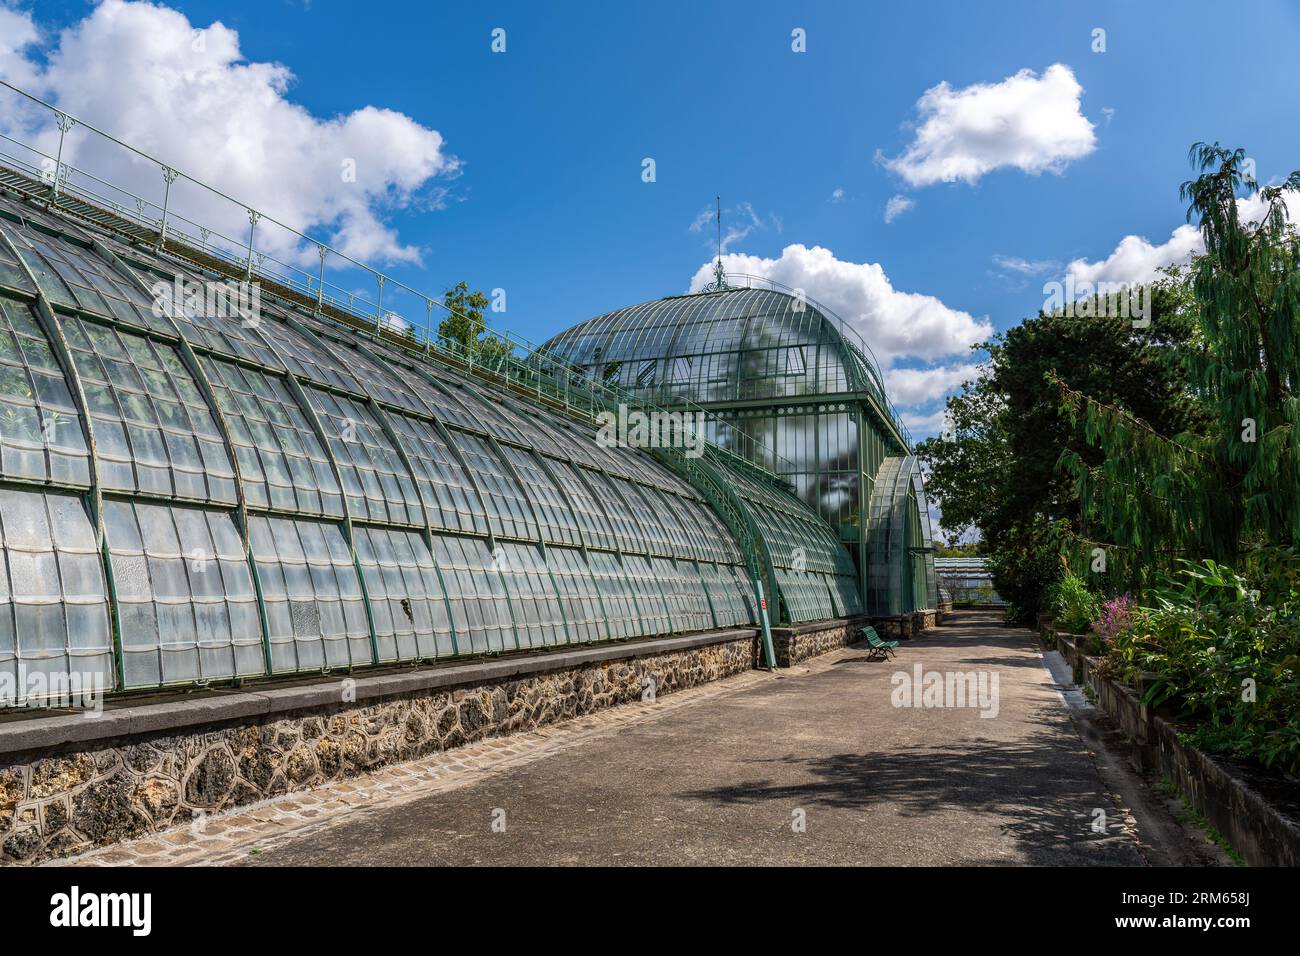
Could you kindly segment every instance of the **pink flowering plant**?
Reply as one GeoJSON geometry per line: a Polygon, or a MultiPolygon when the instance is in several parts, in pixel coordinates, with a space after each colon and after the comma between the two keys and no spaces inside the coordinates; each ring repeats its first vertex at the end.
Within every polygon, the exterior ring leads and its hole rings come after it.
{"type": "Polygon", "coordinates": [[[1133,621],[1134,603],[1129,593],[1102,602],[1099,618],[1092,625],[1093,634],[1100,642],[1103,650],[1110,645],[1129,628],[1133,621]]]}

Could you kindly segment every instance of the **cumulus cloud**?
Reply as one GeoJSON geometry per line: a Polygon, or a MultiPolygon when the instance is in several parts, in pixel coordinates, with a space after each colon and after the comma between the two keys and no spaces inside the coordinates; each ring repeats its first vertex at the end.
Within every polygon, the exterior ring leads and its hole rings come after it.
{"type": "MultiPolygon", "coordinates": [[[[240,49],[238,33],[218,22],[196,27],[183,13],[157,4],[106,0],[55,38],[38,38],[30,18],[0,8],[0,73],[121,139],[301,232],[318,234],[348,255],[371,262],[419,261],[419,249],[403,243],[384,217],[392,210],[439,202],[444,190],[437,180],[455,175],[459,162],[448,152],[441,134],[396,111],[369,105],[337,116],[319,117],[288,97],[294,75],[282,64],[247,61],[240,49]]],[[[64,159],[149,199],[162,201],[161,172],[75,127],[65,144],[64,159]]],[[[173,188],[173,209],[242,242],[249,228],[245,214],[180,179],[173,188]]],[[[275,256],[304,254],[288,233],[259,225],[259,245],[275,256]]],[[[42,128],[22,130],[49,154],[57,136],[47,117],[42,128]]],[[[31,119],[10,117],[10,129],[31,119]]]]}
{"type": "Polygon", "coordinates": [[[1067,268],[1067,276],[1077,285],[1084,282],[1144,283],[1157,277],[1157,269],[1177,263],[1184,263],[1204,248],[1200,233],[1195,226],[1184,224],[1175,229],[1167,241],[1155,245],[1143,237],[1132,235],[1124,237],[1112,252],[1104,259],[1093,262],[1081,258],[1072,261],[1067,268]]]}
{"type": "MultiPolygon", "coordinates": [[[[1169,238],[1161,243],[1153,244],[1144,237],[1133,235],[1125,236],[1105,259],[1090,262],[1083,258],[1072,260],[1066,270],[1067,276],[1077,288],[1081,283],[1118,283],[1141,284],[1157,279],[1160,269],[1172,265],[1186,264],[1193,256],[1204,253],[1204,244],[1199,228],[1190,224],[1183,224],[1174,229],[1169,238]]],[[[1238,215],[1243,222],[1260,222],[1267,211],[1267,204],[1259,193],[1237,199],[1238,215]]]]}
{"type": "MultiPolygon", "coordinates": [[[[723,267],[727,272],[764,277],[793,288],[801,288],[810,297],[826,305],[857,330],[885,369],[893,366],[896,360],[905,357],[928,361],[968,352],[971,345],[986,340],[993,331],[989,321],[949,307],[933,295],[895,290],[883,268],[877,263],[858,263],[837,259],[830,249],[793,244],[786,247],[777,259],[734,253],[723,255],[723,267]]],[[[700,291],[712,278],[712,263],[703,263],[691,281],[690,291],[700,291]]]]}
{"type": "Polygon", "coordinates": [[[941,365],[930,368],[894,368],[887,370],[884,374],[887,391],[894,403],[900,406],[909,407],[928,404],[957,389],[962,383],[976,379],[980,370],[978,365],[971,363],[962,363],[945,366],[941,365]]]}
{"type": "Polygon", "coordinates": [[[27,51],[40,41],[40,32],[28,13],[0,5],[0,77],[20,86],[31,84],[35,75],[35,69],[27,56],[27,51]]]}
{"type": "Polygon", "coordinates": [[[1082,115],[1080,101],[1083,90],[1069,67],[1056,63],[1039,75],[1026,68],[999,83],[977,84],[957,89],[945,81],[926,91],[917,102],[918,120],[913,141],[899,157],[880,160],[915,188],[939,182],[963,181],[972,184],[991,171],[1009,166],[1034,175],[1049,172],[1060,174],[1068,163],[1095,151],[1094,125],[1082,115]]]}
{"type": "Polygon", "coordinates": [[[902,195],[895,195],[887,201],[884,211],[884,222],[888,224],[901,215],[914,207],[914,201],[907,197],[902,195]]]}
{"type": "MultiPolygon", "coordinates": [[[[949,426],[946,408],[941,408],[929,413],[902,412],[901,418],[911,434],[914,441],[926,437],[942,434],[949,426]]],[[[932,520],[937,523],[940,518],[935,516],[936,508],[933,502],[930,507],[932,520]]]]}
{"type": "Polygon", "coordinates": [[[842,187],[838,187],[832,191],[830,201],[834,203],[844,202],[846,199],[846,195],[845,191],[842,187]]]}

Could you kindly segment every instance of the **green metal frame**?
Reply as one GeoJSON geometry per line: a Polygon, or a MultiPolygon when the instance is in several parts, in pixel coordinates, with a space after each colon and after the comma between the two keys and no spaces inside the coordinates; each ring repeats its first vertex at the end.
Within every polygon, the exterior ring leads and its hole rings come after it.
{"type": "MultiPolygon", "coordinates": [[[[252,539],[252,514],[331,523],[341,528],[366,614],[370,660],[351,660],[349,667],[380,662],[376,615],[357,545],[357,527],[399,528],[421,535],[430,552],[450,625],[453,654],[461,653],[454,608],[435,543],[440,534],[483,540],[495,551],[499,543],[489,518],[483,534],[435,530],[413,461],[388,414],[402,414],[430,426],[460,466],[484,516],[491,515],[481,481],[459,450],[452,431],[473,431],[449,422],[422,395],[413,395],[418,412],[392,404],[356,376],[359,393],[303,376],[281,342],[257,324],[245,325],[247,338],[283,367],[269,367],[190,338],[176,314],[158,315],[160,328],[52,303],[18,249],[6,238],[4,242],[31,282],[33,296],[4,292],[32,305],[51,343],[82,418],[90,469],[90,487],[68,488],[88,500],[105,577],[118,690],[125,687],[120,618],[105,525],[102,486],[92,414],[74,358],[57,316],[64,312],[172,347],[212,416],[234,473],[234,505],[207,503],[206,507],[230,514],[241,540],[255,595],[267,676],[272,674],[269,614],[252,539]],[[250,505],[237,442],[204,363],[209,360],[247,367],[278,379],[316,441],[339,489],[342,515],[324,516],[250,505]],[[343,397],[369,412],[414,487],[423,512],[420,526],[354,515],[340,463],[308,388],[343,397]]],[[[371,317],[324,295],[323,280],[316,285],[312,302],[282,274],[261,273],[265,259],[252,242],[261,214],[251,212],[247,256],[234,263],[206,244],[192,245],[183,231],[184,221],[170,205],[171,184],[179,174],[163,166],[167,190],[160,220],[152,230],[120,208],[96,207],[94,195],[66,176],[61,158],[53,186],[0,169],[0,193],[7,186],[45,205],[42,214],[87,223],[64,234],[25,215],[19,227],[63,237],[104,265],[143,296],[148,294],[144,273],[172,274],[196,280],[256,277],[264,282],[264,299],[275,318],[346,369],[345,346],[381,365],[387,360],[376,347],[400,350],[409,371],[433,384],[446,376],[463,376],[505,400],[510,398],[592,428],[599,414],[626,402],[644,410],[667,410],[600,383],[592,383],[553,354],[512,337],[513,353],[499,364],[485,366],[472,355],[432,339],[432,321],[412,340],[384,328],[382,305],[371,317]],[[138,245],[123,256],[96,236],[101,229],[138,245]]],[[[701,503],[644,477],[628,477],[572,458],[569,463],[613,534],[612,545],[598,550],[613,556],[635,595],[643,586],[633,583],[628,557],[642,556],[653,572],[680,578],[691,590],[691,620],[720,620],[703,564],[718,565],[717,554],[697,538],[706,526],[695,518],[679,522],[689,550],[686,556],[673,528],[664,555],[648,542],[643,553],[626,550],[627,517],[642,524],[627,496],[653,486],[685,510],[710,507],[735,540],[738,552],[755,586],[755,609],[761,605],[763,590],[779,602],[779,586],[764,533],[729,475],[742,473],[799,507],[780,479],[736,454],[709,444],[705,459],[691,459],[680,449],[657,449],[651,456],[702,498],[701,503]],[[586,473],[589,467],[601,472],[626,511],[617,519],[586,473]],[[659,558],[673,564],[655,571],[659,558]]],[[[561,589],[547,557],[550,546],[535,493],[504,449],[508,441],[487,428],[478,433],[506,474],[513,478],[538,530],[536,541],[518,539],[521,544],[539,549],[557,603],[566,643],[574,639],[561,589]]],[[[579,506],[544,451],[535,456],[578,522],[579,506]]],[[[684,625],[662,583],[656,590],[669,629],[684,625]]],[[[521,642],[511,590],[501,574],[501,591],[510,614],[517,648],[521,642]]],[[[590,544],[579,520],[576,549],[590,562],[590,544]]],[[[606,613],[604,588],[593,568],[592,591],[606,613]]],[[[641,634],[647,626],[639,600],[632,600],[641,634]]],[[[168,497],[142,492],[140,499],[174,504],[168,497]]],[[[630,471],[637,471],[637,455],[623,450],[630,471]]],[[[764,636],[767,662],[774,663],[769,633],[764,636]]],[[[377,274],[381,296],[387,277],[377,274]]]]}

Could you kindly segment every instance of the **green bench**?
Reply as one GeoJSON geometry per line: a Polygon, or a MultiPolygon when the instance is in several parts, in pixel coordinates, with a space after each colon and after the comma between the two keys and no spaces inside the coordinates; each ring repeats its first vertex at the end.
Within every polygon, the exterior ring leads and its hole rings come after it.
{"type": "Polygon", "coordinates": [[[872,626],[866,626],[859,630],[869,647],[868,654],[868,660],[888,660],[894,653],[899,644],[899,640],[883,640],[872,626]]]}

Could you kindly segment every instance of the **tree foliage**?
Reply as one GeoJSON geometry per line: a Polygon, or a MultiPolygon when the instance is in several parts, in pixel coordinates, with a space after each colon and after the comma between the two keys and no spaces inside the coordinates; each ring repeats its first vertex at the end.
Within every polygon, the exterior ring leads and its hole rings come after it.
{"type": "Polygon", "coordinates": [[[1300,540],[1300,397],[1300,326],[1300,275],[1296,268],[1300,245],[1287,219],[1286,196],[1300,186],[1300,173],[1292,173],[1285,184],[1257,191],[1264,212],[1259,222],[1245,220],[1237,192],[1258,187],[1243,171],[1244,151],[1197,143],[1190,156],[1201,175],[1182,185],[1181,194],[1189,203],[1188,219],[1198,216],[1206,250],[1190,267],[1192,335],[1180,354],[1186,380],[1202,412],[1200,427],[1173,430],[1142,407],[1120,405],[1061,376],[1056,382],[1068,420],[1084,430],[1091,452],[1068,448],[1060,459],[1084,505],[1084,527],[1105,529],[1102,540],[1134,567],[1155,568],[1177,554],[1235,564],[1252,545],[1288,546],[1300,540]]]}
{"type": "Polygon", "coordinates": [[[1149,289],[1150,325],[1144,328],[1091,302],[1091,307],[1037,315],[980,346],[989,355],[978,378],[948,400],[950,427],[943,436],[925,441],[916,450],[930,468],[929,491],[941,502],[944,530],[951,535],[977,529],[985,544],[997,589],[1023,617],[1043,608],[1046,592],[1061,574],[1060,552],[1062,536],[1105,536],[1082,504],[1074,476],[1057,467],[1064,454],[1074,455],[1088,467],[1099,467],[1105,454],[1090,442],[1086,426],[1061,407],[1061,384],[1107,405],[1152,420],[1165,435],[1196,430],[1204,425],[1177,355],[1191,342],[1190,295],[1185,277],[1174,272],[1149,289]]]}
{"type": "Polygon", "coordinates": [[[467,282],[462,280],[443,294],[443,303],[449,312],[439,325],[437,335],[438,341],[458,354],[468,357],[479,363],[496,365],[511,353],[511,344],[487,331],[485,315],[490,299],[480,290],[470,291],[467,282]]]}

